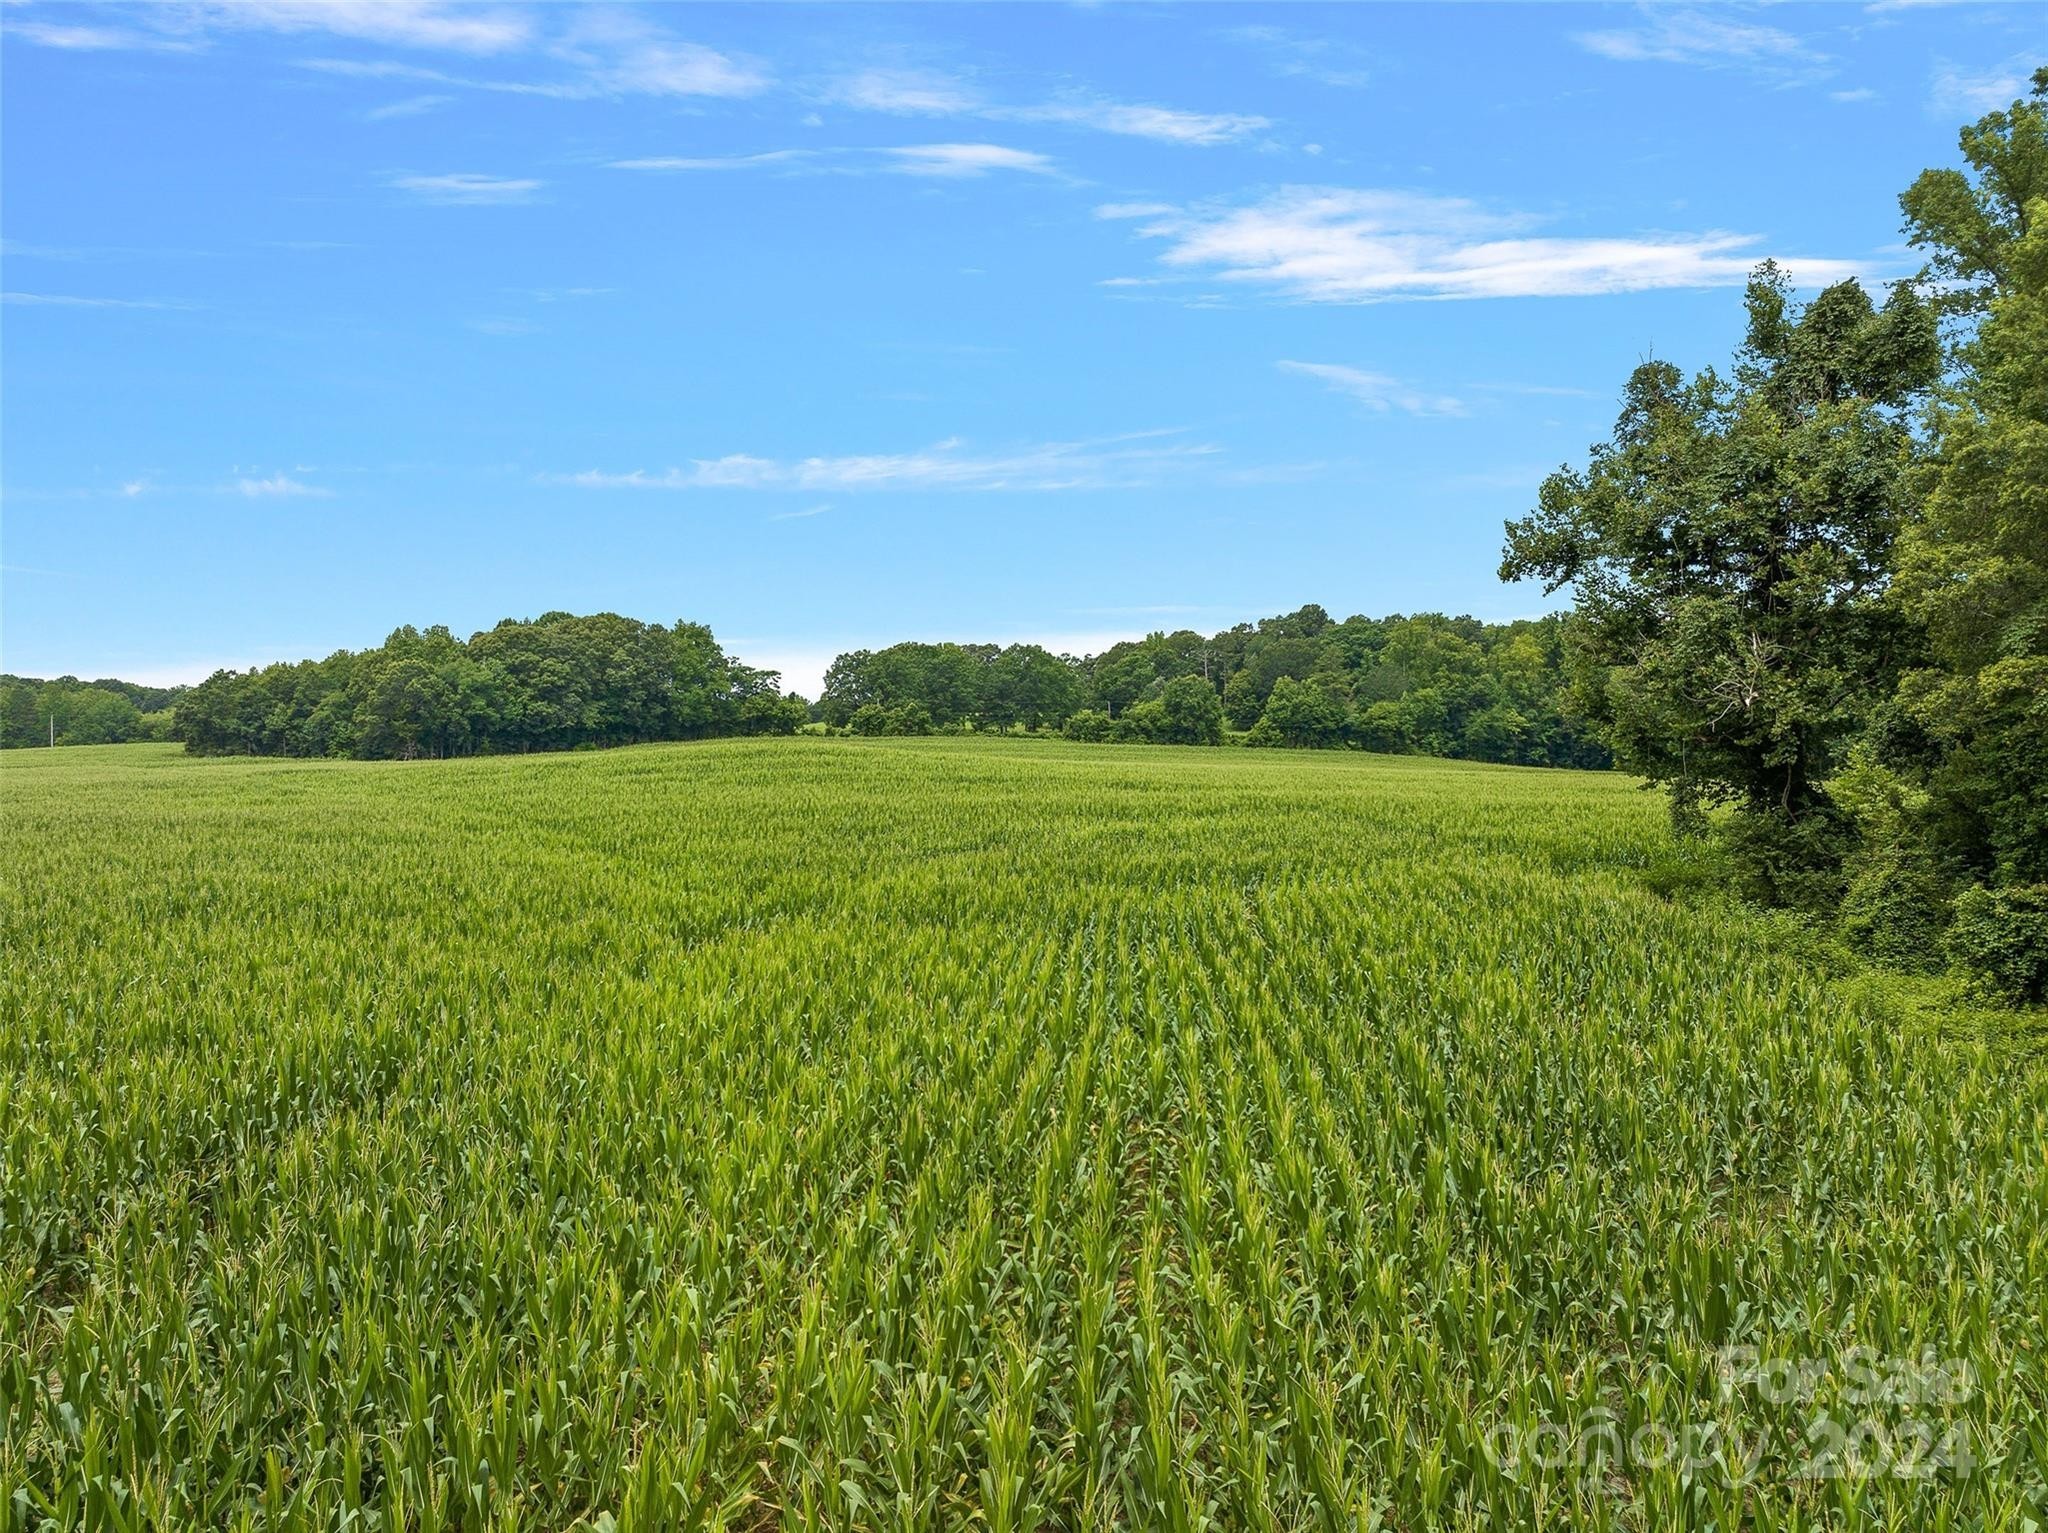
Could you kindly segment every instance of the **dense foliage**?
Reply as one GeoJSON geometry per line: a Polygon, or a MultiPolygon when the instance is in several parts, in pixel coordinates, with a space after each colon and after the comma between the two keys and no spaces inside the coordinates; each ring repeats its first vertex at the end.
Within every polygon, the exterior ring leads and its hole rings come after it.
{"type": "Polygon", "coordinates": [[[2048,1516],[2041,1296],[2048,1291],[2042,1064],[1897,1017],[1789,955],[1750,914],[1656,898],[1640,871],[1667,843],[1659,807],[1625,778],[1355,754],[1080,748],[1040,741],[789,738],[423,764],[198,761],[161,748],[7,753],[0,773],[0,1513],[21,1529],[972,1529],[2028,1529],[2048,1516]],[[1874,1359],[1925,1365],[1924,1345],[1964,1386],[1932,1399],[1863,1393],[1874,1359]],[[1751,1351],[1789,1390],[1730,1376],[1728,1347],[1751,1351]],[[1670,1440],[1704,1428],[1707,1462],[1690,1468],[1670,1440]]]}
{"type": "Polygon", "coordinates": [[[172,711],[183,688],[156,688],[109,678],[85,682],[69,675],[48,681],[0,674],[0,748],[58,745],[93,745],[171,739],[172,711]]]}
{"type": "Polygon", "coordinates": [[[910,643],[840,655],[826,675],[819,716],[865,733],[913,733],[950,726],[1056,725],[1077,741],[1220,744],[1227,724],[1245,732],[1245,744],[1418,753],[1509,763],[1599,766],[1608,758],[1589,730],[1570,722],[1562,708],[1566,676],[1559,618],[1496,624],[1432,614],[1335,620],[1313,603],[1294,612],[1205,635],[1188,629],[1121,643],[1092,658],[1056,657],[1038,646],[910,643]]]}
{"type": "Polygon", "coordinates": [[[1954,169],[1928,171],[1903,198],[1913,242],[1932,253],[1932,271],[1955,282],[1946,304],[1966,320],[1954,373],[1932,399],[1920,476],[1925,502],[1903,533],[1894,595],[1899,609],[1925,633],[1926,652],[1899,685],[1895,710],[1879,710],[1865,781],[1865,849],[1852,867],[1851,897],[1881,915],[1911,905],[1921,920],[1889,928],[1895,942],[1942,921],[1942,906],[1913,899],[1921,888],[1965,892],[1957,906],[1956,954],[2009,997],[2048,999],[2048,68],[2036,73],[2034,99],[1991,114],[1963,134],[1962,148],[1976,179],[1954,169]],[[2003,964],[1971,959],[1987,920],[2000,927],[2003,964]]]}
{"type": "Polygon", "coordinates": [[[1768,262],[1748,288],[1748,340],[1731,381],[1708,370],[1689,380],[1668,362],[1644,362],[1631,377],[1616,431],[1583,472],[1562,470],[1543,483],[1538,511],[1509,527],[1502,579],[1542,578],[1546,591],[1572,586],[1579,700],[1627,769],[1670,786],[1681,812],[1724,801],[1737,807],[1753,892],[1773,903],[1825,904],[1828,875],[1841,864],[1840,817],[1824,786],[1869,697],[1896,678],[1910,638],[1885,592],[1899,526],[1909,511],[1907,410],[1940,369],[1934,313],[1902,282],[1879,309],[1853,279],[1828,289],[1801,313],[1790,307],[1787,284],[1768,262]]]}
{"type": "Polygon", "coordinates": [[[2048,994],[2048,568],[2048,68],[2031,96],[1963,132],[1971,171],[1930,170],[1901,198],[1913,242],[1931,255],[1920,284],[1898,283],[1880,308],[1854,281],[1831,287],[1799,311],[1768,264],[1750,285],[1748,339],[1731,380],[1647,362],[1631,378],[1616,431],[1583,471],[1563,470],[1544,483],[1537,511],[1509,527],[1501,575],[1572,587],[1572,700],[1628,769],[1668,784],[1681,826],[1705,829],[1705,808],[1731,807],[1716,829],[1738,884],[1749,896],[1826,917],[1878,959],[1914,966],[1938,960],[1943,948],[1992,992],[2021,1001],[2048,994]],[[1954,319],[1945,377],[1937,313],[1954,319]]]}
{"type": "Polygon", "coordinates": [[[581,617],[555,612],[531,621],[506,620],[464,643],[443,627],[397,629],[380,648],[238,673],[224,670],[183,694],[176,713],[175,734],[193,753],[401,758],[570,749],[738,734],[790,733],[808,718],[804,700],[780,693],[777,673],[749,668],[721,651],[707,626],[678,622],[672,629],[610,614],[581,617]]]}

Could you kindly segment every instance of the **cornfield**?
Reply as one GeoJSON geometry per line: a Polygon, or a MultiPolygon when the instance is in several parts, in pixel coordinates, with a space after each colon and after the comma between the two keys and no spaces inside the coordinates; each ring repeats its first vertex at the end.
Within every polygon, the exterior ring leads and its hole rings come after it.
{"type": "Polygon", "coordinates": [[[1662,806],[1623,778],[1408,759],[937,740],[790,739],[405,765],[190,759],[156,746],[9,753],[0,764],[0,1497],[11,1529],[759,1529],[2031,1528],[2047,1520],[2048,1090],[2029,1044],[1901,1018],[1744,916],[1658,897],[1643,875],[1666,841],[1662,806]]]}

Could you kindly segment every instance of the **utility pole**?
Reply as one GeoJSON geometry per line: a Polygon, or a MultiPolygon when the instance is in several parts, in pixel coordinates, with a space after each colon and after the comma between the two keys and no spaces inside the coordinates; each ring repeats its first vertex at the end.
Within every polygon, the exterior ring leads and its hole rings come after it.
{"type": "Polygon", "coordinates": [[[54,749],[54,713],[52,712],[49,719],[49,746],[54,749]]]}

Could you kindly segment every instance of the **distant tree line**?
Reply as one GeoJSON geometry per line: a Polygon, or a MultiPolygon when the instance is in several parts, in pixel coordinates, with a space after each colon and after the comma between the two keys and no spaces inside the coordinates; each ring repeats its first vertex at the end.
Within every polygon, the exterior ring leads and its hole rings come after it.
{"type": "Polygon", "coordinates": [[[1629,380],[1618,425],[1586,466],[1551,476],[1532,515],[1509,525],[1502,574],[1572,589],[1569,707],[1595,724],[1623,767],[1668,785],[1680,829],[1715,841],[1734,884],[1755,900],[1810,913],[1884,961],[1915,968],[1948,956],[1994,992],[2018,999],[2048,998],[2048,69],[2041,69],[2031,95],[1963,130],[1961,151],[1972,170],[1930,169],[1901,198],[1908,236],[1930,259],[1919,280],[1895,284],[1881,304],[1849,280],[1796,307],[1775,267],[1760,267],[1747,292],[1748,337],[1728,375],[1645,362],[1629,380]]]}
{"type": "Polygon", "coordinates": [[[581,616],[552,612],[530,621],[508,619],[462,642],[445,627],[401,627],[378,648],[241,672],[220,671],[179,698],[173,733],[193,753],[404,759],[587,748],[729,735],[791,733],[809,718],[806,700],[781,693],[777,672],[751,668],[722,652],[708,626],[683,622],[667,627],[609,614],[581,616]]]}
{"type": "Polygon", "coordinates": [[[109,678],[86,682],[69,675],[49,680],[0,675],[0,748],[58,745],[95,745],[171,739],[173,706],[183,689],[150,687],[109,678]]]}
{"type": "Polygon", "coordinates": [[[826,723],[863,733],[914,733],[949,727],[1057,727],[1071,738],[1089,741],[1218,744],[1232,726],[1246,745],[1306,748],[1358,748],[1524,764],[1605,766],[1609,756],[1591,733],[1571,723],[1560,704],[1567,677],[1560,618],[1494,624],[1436,614],[1333,620],[1322,606],[1314,605],[1207,635],[1187,629],[1120,643],[1093,657],[1056,656],[1036,645],[909,643],[839,655],[827,673],[817,713],[826,723]]]}

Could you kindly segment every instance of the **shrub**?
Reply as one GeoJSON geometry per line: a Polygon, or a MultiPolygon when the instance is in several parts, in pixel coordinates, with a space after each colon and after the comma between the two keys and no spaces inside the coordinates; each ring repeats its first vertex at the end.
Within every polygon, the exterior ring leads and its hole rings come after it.
{"type": "Polygon", "coordinates": [[[1282,677],[1275,684],[1260,720],[1284,745],[1306,748],[1322,748],[1342,744],[1346,724],[1346,710],[1343,703],[1315,684],[1282,677]]]}
{"type": "Polygon", "coordinates": [[[1411,733],[1408,712],[1400,701],[1389,699],[1372,702],[1359,716],[1355,734],[1359,744],[1368,751],[1387,753],[1405,753],[1411,748],[1411,733]]]}
{"type": "Polygon", "coordinates": [[[1205,745],[1220,744],[1223,736],[1224,714],[1223,705],[1214,687],[1201,677],[1190,675],[1173,679],[1165,685],[1160,702],[1164,717],[1161,739],[1169,743],[1205,745]]]}
{"type": "Polygon", "coordinates": [[[1222,706],[1232,725],[1240,729],[1248,729],[1256,723],[1264,706],[1264,700],[1259,690],[1256,679],[1249,670],[1240,670],[1232,675],[1223,692],[1222,706]]]}
{"type": "Polygon", "coordinates": [[[1815,806],[1794,820],[1775,808],[1747,808],[1729,817],[1720,832],[1736,874],[1738,894],[1758,905],[1787,908],[1812,915],[1832,915],[1842,902],[1846,881],[1842,864],[1855,842],[1854,828],[1831,806],[1815,806]]]}
{"type": "Polygon", "coordinates": [[[1152,743],[1164,738],[1167,722],[1166,709],[1161,701],[1154,699],[1135,703],[1126,708],[1121,716],[1112,721],[1109,739],[1115,743],[1152,743]]]}
{"type": "Polygon", "coordinates": [[[2011,1005],[2048,1000],[2048,883],[1993,889],[1976,886],[1955,899],[1945,947],[1952,963],[1980,989],[2011,1005]]]}
{"type": "Polygon", "coordinates": [[[808,722],[808,703],[800,696],[769,693],[759,693],[745,699],[740,705],[737,730],[741,734],[763,734],[780,735],[793,734],[806,727],[808,722]]]}
{"type": "Polygon", "coordinates": [[[855,710],[849,720],[851,733],[862,735],[898,736],[929,735],[935,731],[930,710],[922,702],[910,701],[887,707],[874,703],[866,704],[855,710]]]}
{"type": "Polygon", "coordinates": [[[901,736],[918,736],[931,735],[934,731],[933,716],[926,705],[917,701],[910,701],[898,705],[888,711],[888,727],[885,733],[901,736]]]}
{"type": "Polygon", "coordinates": [[[1088,743],[1099,743],[1110,739],[1113,722],[1107,714],[1097,709],[1081,709],[1070,716],[1066,722],[1063,732],[1068,739],[1088,743]]]}
{"type": "Polygon", "coordinates": [[[1919,847],[1908,843],[1873,846],[1854,864],[1841,907],[1840,932],[1852,946],[1883,965],[1907,971],[1925,971],[1938,965],[1948,889],[1919,847]]]}

